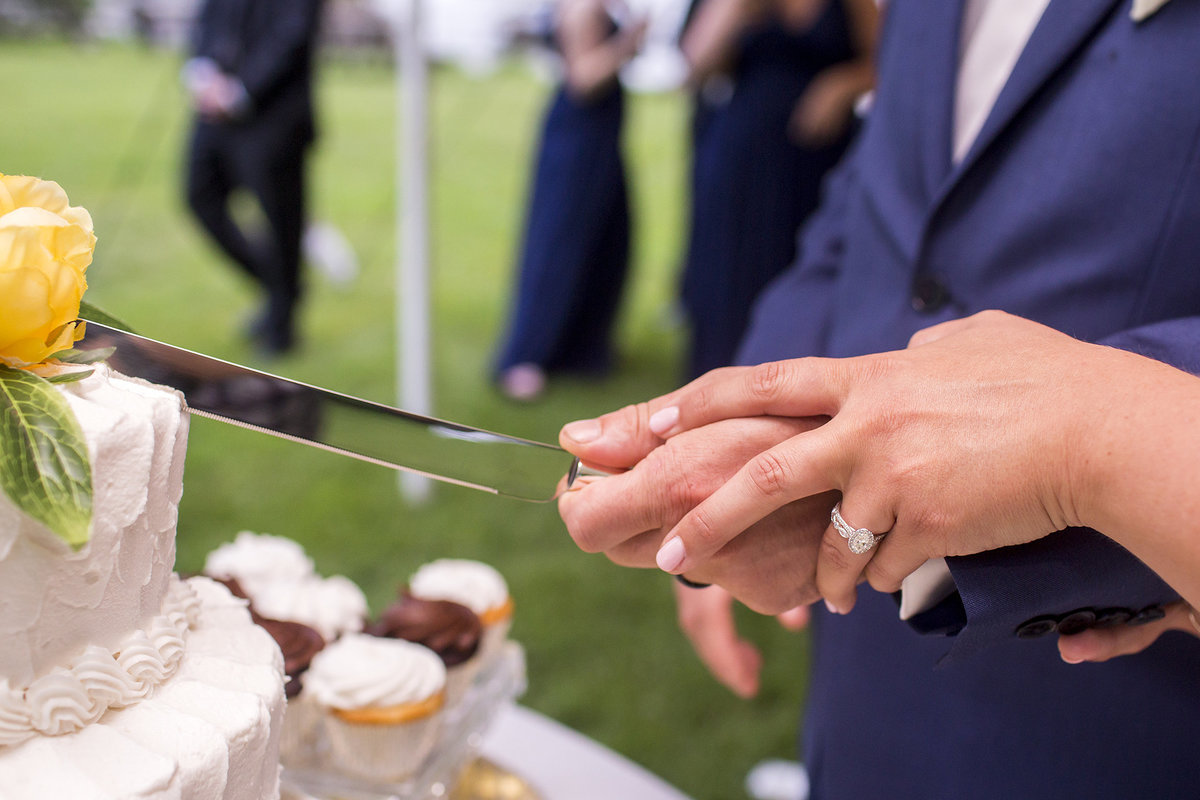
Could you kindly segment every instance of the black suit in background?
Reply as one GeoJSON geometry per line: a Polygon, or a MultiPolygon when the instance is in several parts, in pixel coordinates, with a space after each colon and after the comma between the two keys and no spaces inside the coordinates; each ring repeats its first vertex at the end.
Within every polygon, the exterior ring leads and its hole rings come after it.
{"type": "Polygon", "coordinates": [[[196,17],[189,68],[200,64],[245,89],[230,108],[218,113],[197,109],[187,162],[187,201],[196,218],[221,249],[258,284],[266,297],[263,311],[252,330],[264,351],[275,354],[287,351],[294,343],[294,315],[301,293],[300,269],[301,243],[305,222],[305,159],[315,135],[312,78],[316,35],[320,20],[321,0],[204,0],[196,17]],[[230,214],[229,197],[236,190],[245,189],[257,199],[267,226],[261,239],[244,231],[230,214]]]}

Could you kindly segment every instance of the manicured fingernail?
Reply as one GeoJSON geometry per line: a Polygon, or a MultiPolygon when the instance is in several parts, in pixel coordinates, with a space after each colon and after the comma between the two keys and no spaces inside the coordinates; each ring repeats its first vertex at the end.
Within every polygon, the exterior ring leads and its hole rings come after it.
{"type": "Polygon", "coordinates": [[[1067,656],[1066,654],[1062,654],[1061,657],[1064,662],[1070,664],[1077,664],[1082,663],[1085,659],[1077,657],[1071,656],[1067,656]]]}
{"type": "Polygon", "coordinates": [[[649,417],[648,424],[649,428],[655,435],[662,436],[677,424],[680,416],[679,407],[671,406],[659,410],[649,417]]]}
{"type": "Polygon", "coordinates": [[[666,572],[674,572],[682,563],[686,554],[682,540],[678,537],[672,537],[661,547],[656,556],[656,562],[659,568],[666,572]]]}
{"type": "Polygon", "coordinates": [[[827,598],[824,602],[827,609],[830,613],[837,614],[842,614],[827,598]]]}
{"type": "Polygon", "coordinates": [[[589,419],[572,422],[564,426],[563,431],[565,435],[577,443],[584,444],[594,441],[600,436],[602,429],[600,422],[594,419],[589,419]]]}

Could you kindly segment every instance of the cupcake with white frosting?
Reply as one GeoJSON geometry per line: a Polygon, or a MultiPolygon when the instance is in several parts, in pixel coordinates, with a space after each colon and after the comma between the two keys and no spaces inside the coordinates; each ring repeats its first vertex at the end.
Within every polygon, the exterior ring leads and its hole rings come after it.
{"type": "Polygon", "coordinates": [[[420,567],[410,580],[409,591],[415,597],[431,600],[445,600],[461,604],[471,609],[480,618],[484,631],[480,652],[481,660],[485,661],[496,653],[506,639],[512,623],[514,604],[503,576],[494,568],[482,562],[462,559],[438,559],[420,567]]]}
{"type": "Polygon", "coordinates": [[[235,581],[250,602],[255,612],[264,617],[303,624],[317,630],[326,642],[333,641],[343,634],[361,632],[368,614],[368,605],[364,594],[354,582],[343,576],[323,577],[316,572],[313,563],[299,543],[285,537],[242,531],[233,542],[222,545],[211,552],[206,560],[204,574],[222,581],[235,581]]]}
{"type": "Polygon", "coordinates": [[[405,640],[423,645],[434,651],[442,660],[447,672],[447,707],[453,707],[461,700],[473,682],[481,663],[479,651],[483,636],[483,628],[478,616],[468,607],[451,601],[417,598],[405,589],[399,595],[365,631],[371,635],[405,640]]]}
{"type": "Polygon", "coordinates": [[[326,712],[325,723],[334,764],[341,770],[357,777],[380,782],[403,781],[419,767],[436,742],[445,695],[446,670],[440,658],[428,648],[411,642],[349,633],[317,654],[303,677],[304,693],[326,712]]]}
{"type": "Polygon", "coordinates": [[[203,573],[210,577],[220,579],[235,579],[248,596],[252,598],[266,585],[279,582],[290,582],[303,579],[315,573],[313,561],[307,556],[299,543],[284,537],[241,531],[233,541],[217,547],[207,556],[203,573]]]}
{"type": "Polygon", "coordinates": [[[251,594],[251,601],[255,611],[265,617],[300,623],[316,629],[327,642],[333,641],[345,634],[361,632],[368,614],[368,605],[364,594],[356,584],[343,576],[322,577],[318,575],[311,575],[298,580],[273,582],[264,584],[251,594]]]}

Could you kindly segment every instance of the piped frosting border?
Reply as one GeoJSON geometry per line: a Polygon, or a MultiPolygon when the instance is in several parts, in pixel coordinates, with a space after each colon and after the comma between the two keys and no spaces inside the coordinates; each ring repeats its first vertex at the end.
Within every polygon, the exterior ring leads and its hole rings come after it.
{"type": "Polygon", "coordinates": [[[38,735],[55,736],[71,733],[99,720],[108,709],[127,706],[150,695],[154,689],[174,675],[185,653],[187,632],[198,624],[200,601],[195,591],[177,576],[173,575],[160,613],[143,629],[131,632],[116,651],[91,645],[67,666],[55,668],[26,687],[15,688],[0,678],[0,748],[17,744],[38,735]]]}

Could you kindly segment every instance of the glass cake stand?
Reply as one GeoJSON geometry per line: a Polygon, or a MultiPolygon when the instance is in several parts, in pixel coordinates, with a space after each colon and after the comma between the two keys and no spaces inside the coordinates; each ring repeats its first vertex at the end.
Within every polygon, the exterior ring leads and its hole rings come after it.
{"type": "Polygon", "coordinates": [[[478,800],[539,800],[523,780],[478,757],[484,733],[503,705],[523,694],[526,686],[524,651],[518,643],[509,641],[491,663],[480,671],[460,702],[445,711],[436,746],[412,776],[400,783],[378,784],[340,773],[330,757],[326,744],[319,737],[306,752],[294,754],[284,765],[281,780],[284,798],[296,800],[478,800]]]}

